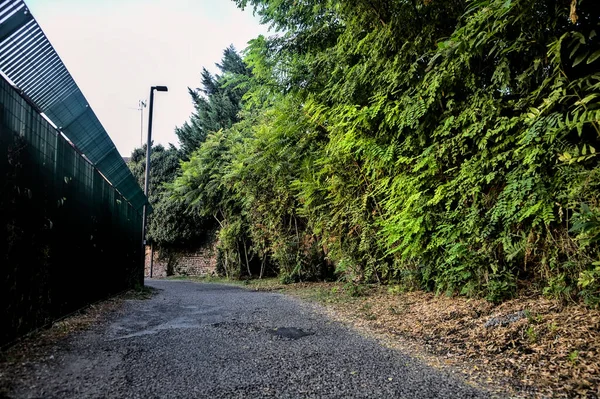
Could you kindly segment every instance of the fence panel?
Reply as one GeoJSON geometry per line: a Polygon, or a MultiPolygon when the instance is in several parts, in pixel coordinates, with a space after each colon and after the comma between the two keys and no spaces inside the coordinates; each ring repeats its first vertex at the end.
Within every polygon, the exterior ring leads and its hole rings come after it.
{"type": "Polygon", "coordinates": [[[0,78],[0,293],[1,319],[0,346],[59,317],[90,303],[143,282],[141,235],[141,216],[123,196],[55,129],[5,80],[0,78]]]}

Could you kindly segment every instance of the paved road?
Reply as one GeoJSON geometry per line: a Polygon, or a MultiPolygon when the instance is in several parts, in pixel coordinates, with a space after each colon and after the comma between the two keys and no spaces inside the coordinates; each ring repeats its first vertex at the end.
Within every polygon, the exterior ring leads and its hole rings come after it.
{"type": "Polygon", "coordinates": [[[318,306],[278,294],[253,292],[230,286],[174,281],[147,281],[149,285],[161,291],[150,300],[128,301],[123,309],[108,322],[76,336],[58,350],[52,358],[37,365],[26,380],[15,383],[11,397],[22,398],[261,398],[482,398],[487,395],[402,354],[383,347],[337,323],[329,320],[320,312],[318,306]]]}

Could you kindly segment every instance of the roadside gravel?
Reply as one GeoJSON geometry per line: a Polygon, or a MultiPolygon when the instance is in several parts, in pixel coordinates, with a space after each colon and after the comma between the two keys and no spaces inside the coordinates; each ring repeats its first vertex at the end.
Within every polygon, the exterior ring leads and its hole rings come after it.
{"type": "Polygon", "coordinates": [[[429,367],[402,353],[386,348],[342,325],[327,318],[319,305],[275,293],[250,291],[228,285],[204,284],[181,281],[150,280],[146,283],[159,291],[149,300],[130,300],[108,320],[57,345],[49,353],[3,386],[8,387],[7,396],[15,398],[193,398],[323,398],[487,398],[490,394],[459,381],[456,377],[429,367]]]}

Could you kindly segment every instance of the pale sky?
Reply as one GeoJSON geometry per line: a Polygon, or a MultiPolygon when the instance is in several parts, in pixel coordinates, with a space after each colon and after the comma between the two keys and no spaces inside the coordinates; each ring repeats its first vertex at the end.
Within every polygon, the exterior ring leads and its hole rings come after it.
{"type": "MultiPolygon", "coordinates": [[[[193,109],[187,87],[200,87],[200,73],[203,66],[213,73],[218,71],[214,64],[220,62],[223,50],[232,43],[239,51],[245,48],[249,40],[267,32],[267,28],[260,25],[250,10],[240,11],[232,0],[26,0],[27,5],[77,83],[122,156],[129,156],[134,148],[140,146],[140,121],[139,100],[148,100],[150,87],[157,85],[168,85],[169,93],[155,92],[153,126],[153,141],[165,145],[169,143],[178,144],[174,129],[187,121],[193,109]]],[[[144,143],[147,133],[148,108],[144,108],[144,143]]]]}

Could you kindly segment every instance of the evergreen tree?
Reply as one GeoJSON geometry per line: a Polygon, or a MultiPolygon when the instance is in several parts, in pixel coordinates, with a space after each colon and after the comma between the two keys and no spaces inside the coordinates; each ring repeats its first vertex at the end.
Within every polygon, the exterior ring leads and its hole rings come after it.
{"type": "MultiPolygon", "coordinates": [[[[147,238],[156,244],[165,251],[172,249],[184,249],[189,248],[194,249],[202,243],[208,231],[212,229],[211,224],[193,212],[189,212],[185,204],[171,199],[165,184],[173,181],[180,171],[180,152],[171,144],[168,149],[161,145],[157,145],[152,147],[151,160],[151,168],[149,188],[149,202],[153,210],[148,214],[148,227],[147,238]]],[[[142,188],[144,186],[145,176],[146,147],[134,149],[128,165],[142,188]]]]}
{"type": "Polygon", "coordinates": [[[203,69],[201,75],[201,88],[194,89],[188,88],[191,97],[196,111],[191,115],[190,120],[181,127],[175,130],[181,145],[182,156],[186,158],[205,141],[208,133],[231,127],[235,122],[239,121],[239,113],[241,109],[241,100],[245,92],[241,84],[244,78],[250,76],[250,71],[232,45],[224,50],[222,59],[220,64],[216,64],[222,74],[213,76],[208,70],[203,69]]]}

